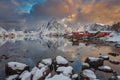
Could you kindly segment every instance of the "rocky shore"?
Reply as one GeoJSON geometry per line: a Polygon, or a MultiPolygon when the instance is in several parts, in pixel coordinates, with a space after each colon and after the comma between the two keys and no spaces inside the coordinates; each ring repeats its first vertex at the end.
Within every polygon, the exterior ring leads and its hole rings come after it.
{"type": "MultiPolygon", "coordinates": [[[[6,80],[99,80],[96,74],[96,70],[98,70],[107,73],[105,74],[110,73],[114,74],[112,75],[114,76],[110,76],[112,77],[107,80],[120,80],[120,75],[118,75],[116,71],[114,71],[111,67],[104,64],[104,62],[105,60],[111,63],[111,64],[118,65],[120,64],[119,60],[110,60],[109,56],[104,55],[100,55],[97,59],[97,57],[86,57],[85,61],[84,62],[83,64],[82,62],[82,71],[78,74],[75,73],[73,69],[72,64],[74,62],[70,61],[69,61],[65,58],[61,56],[57,56],[53,59],[49,58],[47,59],[43,59],[40,61],[30,70],[30,66],[23,63],[15,62],[8,62],[5,66],[6,80]]],[[[115,52],[114,54],[116,54],[115,52]]]]}

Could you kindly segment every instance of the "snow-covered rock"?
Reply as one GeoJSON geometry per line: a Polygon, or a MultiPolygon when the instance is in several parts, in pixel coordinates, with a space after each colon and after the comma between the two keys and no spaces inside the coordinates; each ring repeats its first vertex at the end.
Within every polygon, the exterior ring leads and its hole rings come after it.
{"type": "Polygon", "coordinates": [[[82,74],[86,76],[91,80],[92,80],[96,79],[96,75],[95,74],[92,70],[86,69],[84,70],[83,70],[82,74]]]}
{"type": "Polygon", "coordinates": [[[109,60],[109,56],[102,55],[98,58],[101,58],[105,60],[109,60]]]}
{"type": "Polygon", "coordinates": [[[43,59],[42,62],[43,63],[47,65],[52,65],[52,59],[50,58],[46,59],[43,59]]]}
{"type": "Polygon", "coordinates": [[[55,75],[51,78],[45,79],[46,80],[72,80],[70,78],[62,74],[58,74],[60,75],[55,75]]]}
{"type": "Polygon", "coordinates": [[[41,63],[38,63],[37,66],[39,68],[45,67],[45,64],[41,63]]]}
{"type": "MultiPolygon", "coordinates": [[[[33,80],[43,80],[45,77],[46,76],[50,73],[50,68],[47,66],[44,67],[40,69],[35,70],[35,74],[33,74],[33,80]]],[[[33,72],[34,72],[34,71],[33,70],[33,72]]]]}
{"type": "Polygon", "coordinates": [[[8,64],[6,64],[5,69],[6,75],[20,74],[21,73],[26,70],[29,70],[29,66],[25,64],[17,62],[8,62],[8,64]]]}
{"type": "Polygon", "coordinates": [[[120,80],[120,75],[116,76],[112,76],[111,78],[108,79],[111,80],[120,80]]]}
{"type": "Polygon", "coordinates": [[[73,74],[72,77],[72,79],[77,79],[78,78],[78,74],[73,74]]]}
{"type": "Polygon", "coordinates": [[[72,75],[73,68],[70,66],[66,67],[58,67],[56,71],[58,72],[62,72],[63,74],[68,76],[72,75]]]}
{"type": "Polygon", "coordinates": [[[82,66],[82,70],[87,69],[91,68],[89,67],[91,66],[87,63],[83,63],[82,66]]]}
{"type": "Polygon", "coordinates": [[[89,57],[87,57],[85,61],[87,63],[91,66],[89,67],[98,67],[103,65],[104,60],[101,58],[89,57]]]}
{"type": "Polygon", "coordinates": [[[53,68],[52,63],[53,63],[51,58],[47,58],[49,59],[43,59],[36,64],[38,65],[36,65],[39,69],[44,67],[47,66],[51,69],[51,72],[53,68]]]}
{"type": "Polygon", "coordinates": [[[31,73],[28,71],[24,71],[19,77],[20,80],[31,80],[31,73]]]}
{"type": "Polygon", "coordinates": [[[110,52],[112,53],[109,53],[107,54],[115,57],[120,55],[118,53],[110,52]]]}
{"type": "Polygon", "coordinates": [[[101,71],[108,72],[113,72],[112,68],[108,66],[101,66],[97,68],[101,71]]]}
{"type": "Polygon", "coordinates": [[[60,64],[68,64],[68,62],[65,58],[61,56],[57,56],[56,59],[57,63],[60,64]]]}
{"type": "Polygon", "coordinates": [[[115,64],[120,64],[120,61],[116,60],[109,60],[110,63],[115,64]]]}
{"type": "Polygon", "coordinates": [[[16,75],[12,75],[6,78],[6,80],[16,80],[18,78],[18,74],[14,74],[16,75]]]}

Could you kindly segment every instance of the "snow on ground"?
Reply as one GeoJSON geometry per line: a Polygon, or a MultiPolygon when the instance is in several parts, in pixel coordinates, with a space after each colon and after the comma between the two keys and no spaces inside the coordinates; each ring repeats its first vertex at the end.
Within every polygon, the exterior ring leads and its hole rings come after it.
{"type": "Polygon", "coordinates": [[[10,62],[9,61],[8,66],[14,70],[18,70],[17,69],[19,70],[23,70],[26,66],[27,68],[27,65],[22,63],[14,62],[10,62]]]}
{"type": "Polygon", "coordinates": [[[83,75],[85,75],[91,79],[94,80],[92,79],[96,79],[96,75],[95,74],[92,70],[86,69],[87,70],[83,70],[83,75]]]}
{"type": "Polygon", "coordinates": [[[62,73],[68,76],[73,73],[72,72],[73,68],[70,66],[66,67],[58,67],[57,70],[59,72],[64,72],[62,73]]]}
{"type": "Polygon", "coordinates": [[[120,33],[113,32],[107,37],[106,41],[109,41],[116,42],[120,43],[120,33]]]}
{"type": "Polygon", "coordinates": [[[70,78],[62,74],[58,74],[60,75],[55,75],[51,78],[47,79],[44,80],[72,80],[70,78]]]}
{"type": "Polygon", "coordinates": [[[61,56],[57,56],[56,59],[57,63],[60,64],[67,64],[68,62],[65,58],[61,56]]]}

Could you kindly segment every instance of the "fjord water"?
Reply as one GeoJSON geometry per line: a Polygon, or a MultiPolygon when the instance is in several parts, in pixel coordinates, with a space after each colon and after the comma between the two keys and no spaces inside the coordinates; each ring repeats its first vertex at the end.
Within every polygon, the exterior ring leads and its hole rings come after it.
{"type": "MultiPolygon", "coordinates": [[[[109,52],[113,52],[120,53],[120,50],[116,48],[109,45],[110,44],[100,43],[95,44],[93,43],[87,43],[81,42],[77,45],[73,45],[73,43],[64,38],[51,38],[45,37],[43,38],[32,39],[14,40],[1,40],[0,47],[0,56],[5,55],[9,58],[7,59],[0,59],[0,80],[4,80],[5,76],[5,64],[8,62],[12,61],[16,61],[28,64],[31,68],[39,61],[42,59],[49,58],[55,58],[55,56],[60,55],[65,57],[69,60],[70,60],[74,61],[73,66],[74,70],[76,73],[80,73],[81,69],[81,66],[84,61],[86,57],[99,57],[101,53],[103,55],[108,55],[109,52]]],[[[99,71],[95,71],[95,72],[97,76],[100,80],[108,80],[106,79],[112,76],[112,74],[111,73],[107,73],[99,71]]],[[[110,63],[106,61],[105,62],[104,64],[109,66],[112,67],[113,70],[117,71],[117,72],[120,76],[120,65],[115,65],[110,63]]],[[[120,56],[112,57],[114,56],[109,56],[111,60],[120,60],[120,56]]]]}

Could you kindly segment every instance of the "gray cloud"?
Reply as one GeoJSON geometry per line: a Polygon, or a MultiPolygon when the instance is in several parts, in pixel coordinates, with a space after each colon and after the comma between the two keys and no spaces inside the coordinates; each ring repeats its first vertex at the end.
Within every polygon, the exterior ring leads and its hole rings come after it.
{"type": "MultiPolygon", "coordinates": [[[[27,25],[29,28],[29,24],[33,24],[34,25],[38,24],[41,20],[48,20],[52,18],[54,16],[61,19],[66,17],[69,22],[74,22],[89,23],[99,22],[98,23],[110,24],[116,21],[120,20],[120,0],[45,0],[45,2],[43,3],[38,2],[34,5],[32,4],[38,0],[0,0],[0,23],[18,23],[23,24],[20,26],[27,25]],[[19,8],[21,9],[25,7],[27,5],[33,5],[30,10],[30,14],[24,11],[28,8],[23,9],[23,11],[21,10],[19,10],[19,8]]],[[[31,26],[32,28],[32,25],[31,26]]]]}

